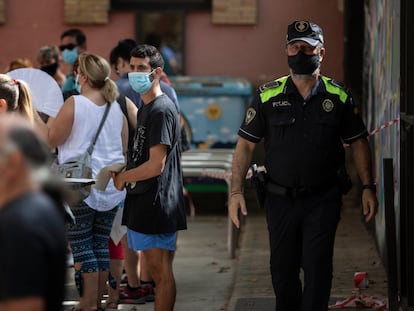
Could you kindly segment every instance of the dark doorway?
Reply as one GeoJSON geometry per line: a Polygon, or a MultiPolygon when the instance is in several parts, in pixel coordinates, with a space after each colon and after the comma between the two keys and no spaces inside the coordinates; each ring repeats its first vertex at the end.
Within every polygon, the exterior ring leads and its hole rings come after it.
{"type": "Polygon", "coordinates": [[[361,100],[363,87],[363,70],[364,36],[364,1],[355,1],[349,0],[344,3],[345,20],[344,31],[344,67],[345,83],[347,87],[351,89],[353,96],[359,101],[361,100]]]}
{"type": "Polygon", "coordinates": [[[165,63],[164,70],[168,76],[179,75],[184,73],[183,59],[184,55],[184,11],[144,11],[137,14],[137,31],[138,41],[141,43],[146,43],[157,47],[163,56],[165,63]]]}

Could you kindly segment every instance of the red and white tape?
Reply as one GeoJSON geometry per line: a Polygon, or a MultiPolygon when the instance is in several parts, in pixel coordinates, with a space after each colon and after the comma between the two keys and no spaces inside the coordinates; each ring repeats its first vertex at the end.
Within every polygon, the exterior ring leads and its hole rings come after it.
{"type": "MultiPolygon", "coordinates": [[[[384,129],[389,127],[390,126],[399,122],[400,118],[396,118],[392,120],[371,131],[368,134],[368,136],[372,136],[377,133],[384,129]]],[[[343,144],[343,147],[349,147],[349,145],[347,144],[343,144]]]]}
{"type": "Polygon", "coordinates": [[[218,172],[212,171],[204,171],[202,174],[202,176],[214,178],[229,181],[231,177],[231,172],[226,172],[216,171],[218,172]]]}
{"type": "Polygon", "coordinates": [[[355,293],[348,298],[342,301],[338,301],[333,305],[329,305],[328,308],[330,310],[338,309],[353,308],[368,308],[376,310],[387,310],[387,299],[383,298],[383,299],[373,296],[369,296],[359,293],[355,293]]]}
{"type": "Polygon", "coordinates": [[[396,118],[392,120],[377,128],[370,132],[369,131],[369,136],[371,136],[390,126],[399,122],[400,118],[396,118]]]}
{"type": "MultiPolygon", "coordinates": [[[[218,172],[212,171],[204,171],[202,174],[202,176],[214,178],[228,181],[229,183],[231,178],[232,173],[229,171],[225,172],[217,171],[218,172]]],[[[251,169],[249,169],[246,176],[246,179],[250,179],[252,175],[252,173],[251,169]]],[[[263,166],[259,166],[258,169],[258,171],[265,171],[265,167],[263,166]]]]}

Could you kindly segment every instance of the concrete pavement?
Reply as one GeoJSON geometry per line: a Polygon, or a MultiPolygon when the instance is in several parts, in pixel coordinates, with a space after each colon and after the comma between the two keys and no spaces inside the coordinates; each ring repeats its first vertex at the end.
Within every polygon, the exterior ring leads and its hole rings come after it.
{"type": "MultiPolygon", "coordinates": [[[[258,209],[250,195],[248,199],[249,213],[241,230],[235,259],[230,259],[227,247],[227,216],[222,202],[217,202],[217,208],[207,212],[199,207],[194,218],[188,217],[188,230],[179,233],[177,250],[174,261],[174,270],[177,287],[176,311],[273,311],[275,301],[269,275],[269,261],[268,238],[263,210],[258,209]]],[[[360,212],[356,187],[345,197],[341,220],[337,233],[334,260],[334,274],[331,304],[349,298],[354,288],[354,272],[363,271],[368,273],[370,285],[363,293],[369,297],[387,298],[387,286],[385,270],[376,250],[375,243],[362,221],[360,212]]],[[[69,268],[67,291],[66,309],[76,303],[77,295],[72,277],[72,273],[69,268]]],[[[154,309],[154,303],[147,303],[142,305],[119,305],[119,310],[130,310],[149,311],[154,309]]]]}
{"type": "MultiPolygon", "coordinates": [[[[368,272],[369,284],[368,288],[363,290],[362,294],[366,295],[368,299],[384,300],[387,296],[387,280],[385,271],[377,252],[374,241],[360,219],[360,213],[359,208],[345,207],[342,212],[342,219],[338,228],[336,241],[335,245],[333,287],[332,286],[330,305],[334,305],[337,301],[341,302],[353,296],[354,284],[354,273],[361,271],[368,272]]],[[[246,220],[246,224],[241,236],[241,240],[235,267],[234,287],[226,311],[269,311],[274,310],[274,296],[269,273],[269,256],[267,234],[264,217],[257,215],[250,215],[246,220]]],[[[348,311],[361,309],[347,308],[348,311]]],[[[363,310],[375,310],[367,308],[363,310]]]]}
{"type": "MultiPolygon", "coordinates": [[[[223,214],[214,216],[202,215],[198,215],[193,219],[188,219],[188,230],[179,233],[177,250],[174,261],[174,271],[176,279],[177,289],[177,297],[175,310],[196,310],[200,311],[225,310],[231,295],[235,273],[235,259],[230,259],[227,250],[227,217],[223,214]]],[[[67,286],[68,292],[66,305],[66,309],[74,304],[78,298],[75,290],[71,271],[67,274],[70,276],[67,286]]],[[[142,305],[119,305],[119,310],[135,310],[146,311],[153,310],[155,303],[147,303],[142,305]]]]}

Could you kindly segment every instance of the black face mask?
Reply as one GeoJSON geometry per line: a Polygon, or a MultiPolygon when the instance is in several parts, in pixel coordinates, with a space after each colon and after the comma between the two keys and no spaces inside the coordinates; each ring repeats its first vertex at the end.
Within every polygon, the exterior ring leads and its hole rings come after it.
{"type": "Polygon", "coordinates": [[[316,55],[307,55],[301,51],[299,51],[296,55],[292,56],[288,56],[288,64],[289,66],[292,70],[294,74],[308,75],[312,75],[316,69],[318,69],[320,65],[319,56],[320,58],[319,53],[316,55]]]}
{"type": "Polygon", "coordinates": [[[52,64],[40,67],[40,69],[48,74],[53,77],[56,73],[58,67],[58,63],[54,63],[52,64]]]}

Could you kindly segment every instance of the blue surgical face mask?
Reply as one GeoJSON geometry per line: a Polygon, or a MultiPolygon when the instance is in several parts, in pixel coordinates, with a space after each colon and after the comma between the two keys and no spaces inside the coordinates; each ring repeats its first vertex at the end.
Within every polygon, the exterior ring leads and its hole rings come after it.
{"type": "Polygon", "coordinates": [[[133,90],[140,94],[144,94],[144,93],[148,92],[152,85],[152,81],[150,79],[150,75],[151,75],[153,71],[149,73],[145,72],[132,72],[128,73],[128,76],[129,82],[133,90]]]}
{"type": "Polygon", "coordinates": [[[80,94],[81,92],[81,86],[79,84],[79,74],[77,74],[75,78],[75,83],[74,81],[75,88],[80,94]]]}
{"type": "Polygon", "coordinates": [[[64,62],[72,65],[76,60],[78,56],[78,52],[76,48],[72,49],[73,50],[66,49],[62,51],[62,55],[64,62]]]}

